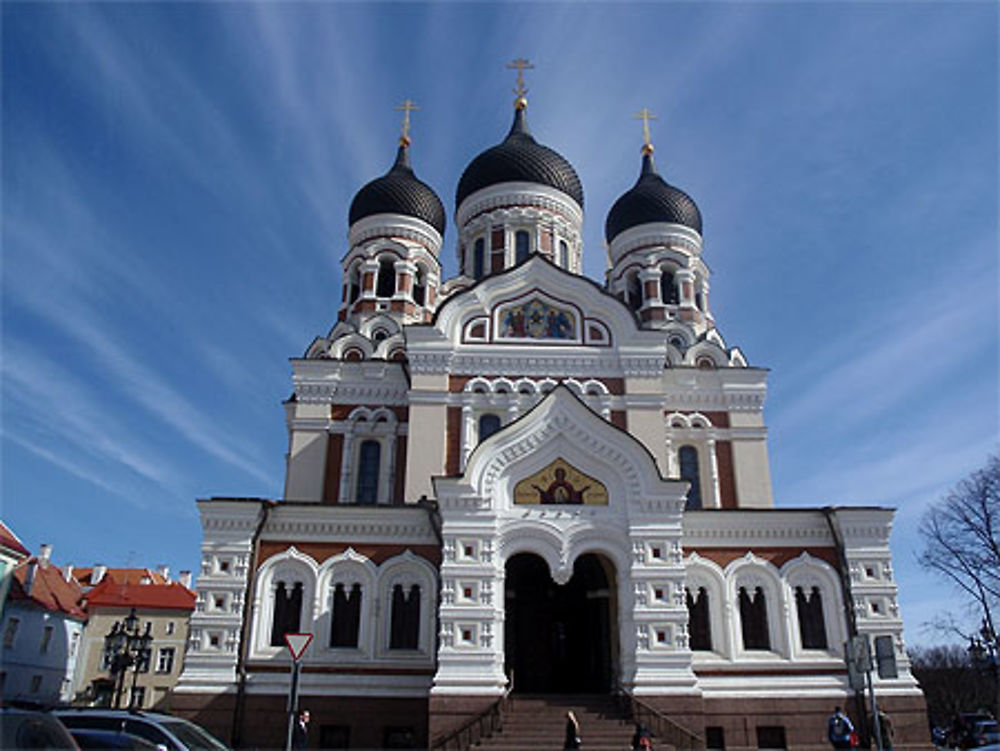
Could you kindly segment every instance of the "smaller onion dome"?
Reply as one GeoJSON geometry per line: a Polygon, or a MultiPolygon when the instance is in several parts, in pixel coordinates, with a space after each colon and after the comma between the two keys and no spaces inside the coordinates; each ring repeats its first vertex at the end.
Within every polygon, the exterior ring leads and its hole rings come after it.
{"type": "Polygon", "coordinates": [[[571,197],[582,209],[583,205],[583,189],[576,171],[566,159],[554,150],[537,142],[529,131],[524,113],[527,101],[520,97],[515,104],[514,121],[506,138],[499,144],[481,153],[467,166],[460,179],[456,193],[456,209],[469,196],[477,191],[490,186],[507,182],[523,182],[545,185],[556,189],[571,197]]]}
{"type": "Polygon", "coordinates": [[[702,220],[700,212],[693,199],[681,190],[668,184],[657,172],[653,159],[651,145],[643,148],[643,158],[640,176],[633,187],[618,198],[607,215],[605,226],[605,236],[608,243],[624,231],[642,224],[660,222],[681,224],[702,234],[702,220]]]}
{"type": "Polygon", "coordinates": [[[440,198],[429,186],[416,177],[410,165],[409,154],[409,139],[404,137],[400,142],[395,162],[386,174],[368,183],[359,190],[352,201],[349,211],[349,225],[365,217],[380,214],[397,214],[415,217],[428,223],[443,236],[445,229],[445,211],[440,198]]]}

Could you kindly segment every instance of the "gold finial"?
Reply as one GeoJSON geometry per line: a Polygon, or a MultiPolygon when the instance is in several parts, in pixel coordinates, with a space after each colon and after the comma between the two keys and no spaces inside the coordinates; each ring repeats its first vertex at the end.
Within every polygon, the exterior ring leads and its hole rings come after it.
{"type": "Polygon", "coordinates": [[[524,84],[523,71],[527,69],[533,69],[534,67],[529,60],[522,58],[518,58],[507,64],[507,68],[512,69],[517,69],[518,73],[517,82],[517,87],[513,90],[516,95],[515,104],[515,109],[525,109],[527,105],[527,100],[525,96],[529,89],[524,84]]]}
{"type": "Polygon", "coordinates": [[[651,142],[649,126],[649,120],[655,120],[659,118],[653,114],[645,107],[633,117],[643,120],[643,136],[644,142],[641,151],[643,155],[652,155],[654,148],[651,142]]]}
{"type": "Polygon", "coordinates": [[[399,142],[401,146],[408,146],[411,142],[409,137],[410,119],[410,112],[421,108],[408,98],[401,104],[395,107],[395,111],[403,111],[404,115],[402,129],[402,133],[399,142]]]}

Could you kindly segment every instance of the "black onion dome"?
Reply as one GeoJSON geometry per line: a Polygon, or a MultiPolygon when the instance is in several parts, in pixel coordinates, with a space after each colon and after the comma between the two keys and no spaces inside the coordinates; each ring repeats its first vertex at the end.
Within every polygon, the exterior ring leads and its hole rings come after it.
{"type": "Polygon", "coordinates": [[[410,165],[407,144],[400,144],[394,164],[387,173],[363,186],[354,197],[349,210],[349,225],[365,217],[383,213],[408,215],[423,220],[432,226],[443,236],[445,228],[445,211],[440,198],[429,186],[416,177],[410,165]]]}
{"type": "Polygon", "coordinates": [[[525,182],[545,185],[556,189],[571,197],[582,209],[583,205],[583,189],[577,173],[567,160],[555,151],[535,141],[526,125],[523,108],[517,108],[511,130],[504,141],[476,156],[461,175],[456,194],[456,209],[469,195],[489,186],[507,182],[525,182]]]}
{"type": "Polygon", "coordinates": [[[700,212],[693,199],[681,190],[668,184],[657,172],[650,153],[644,153],[640,177],[632,188],[617,199],[608,214],[605,226],[606,241],[610,243],[614,238],[626,230],[645,223],[662,222],[680,224],[702,233],[702,220],[700,212]]]}

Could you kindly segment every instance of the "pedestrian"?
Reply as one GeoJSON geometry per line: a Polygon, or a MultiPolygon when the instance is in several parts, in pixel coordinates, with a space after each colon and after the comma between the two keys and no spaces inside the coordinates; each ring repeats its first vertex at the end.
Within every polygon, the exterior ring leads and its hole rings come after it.
{"type": "Polygon", "coordinates": [[[652,732],[643,724],[637,722],[632,739],[632,747],[633,751],[651,751],[652,747],[652,732]]]}
{"type": "Polygon", "coordinates": [[[852,746],[852,736],[854,733],[854,728],[849,718],[844,714],[839,706],[836,706],[834,712],[828,719],[828,739],[834,749],[850,749],[852,746]]]}
{"type": "Polygon", "coordinates": [[[879,707],[876,714],[871,723],[872,729],[871,731],[872,737],[875,737],[875,723],[877,720],[883,751],[891,751],[893,747],[894,729],[890,719],[883,709],[879,707]]]}
{"type": "Polygon", "coordinates": [[[292,749],[299,751],[308,747],[308,727],[310,719],[310,714],[308,710],[302,710],[299,714],[298,718],[293,728],[292,739],[292,749]]]}
{"type": "Polygon", "coordinates": [[[564,751],[569,751],[581,748],[580,730],[579,723],[575,715],[572,711],[567,711],[567,719],[565,727],[564,751]]]}

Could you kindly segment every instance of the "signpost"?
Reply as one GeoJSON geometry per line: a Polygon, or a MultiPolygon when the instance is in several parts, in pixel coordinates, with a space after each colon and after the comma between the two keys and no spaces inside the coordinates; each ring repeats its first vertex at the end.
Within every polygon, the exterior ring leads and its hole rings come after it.
{"type": "MultiPolygon", "coordinates": [[[[872,716],[872,726],[877,750],[882,751],[884,747],[879,719],[879,712],[871,674],[873,666],[870,641],[866,635],[858,635],[851,638],[845,645],[845,655],[851,688],[863,691],[866,687],[869,692],[872,716]]],[[[876,642],[878,657],[878,673],[881,678],[896,678],[896,671],[894,655],[886,655],[886,641],[879,642],[880,639],[888,638],[888,648],[892,649],[891,637],[877,637],[876,642]]]]}
{"type": "Polygon", "coordinates": [[[313,639],[313,633],[286,633],[284,636],[286,644],[292,657],[292,669],[290,689],[288,704],[288,726],[285,751],[291,751],[292,747],[295,724],[297,722],[299,678],[301,666],[301,659],[305,651],[313,639]]]}

